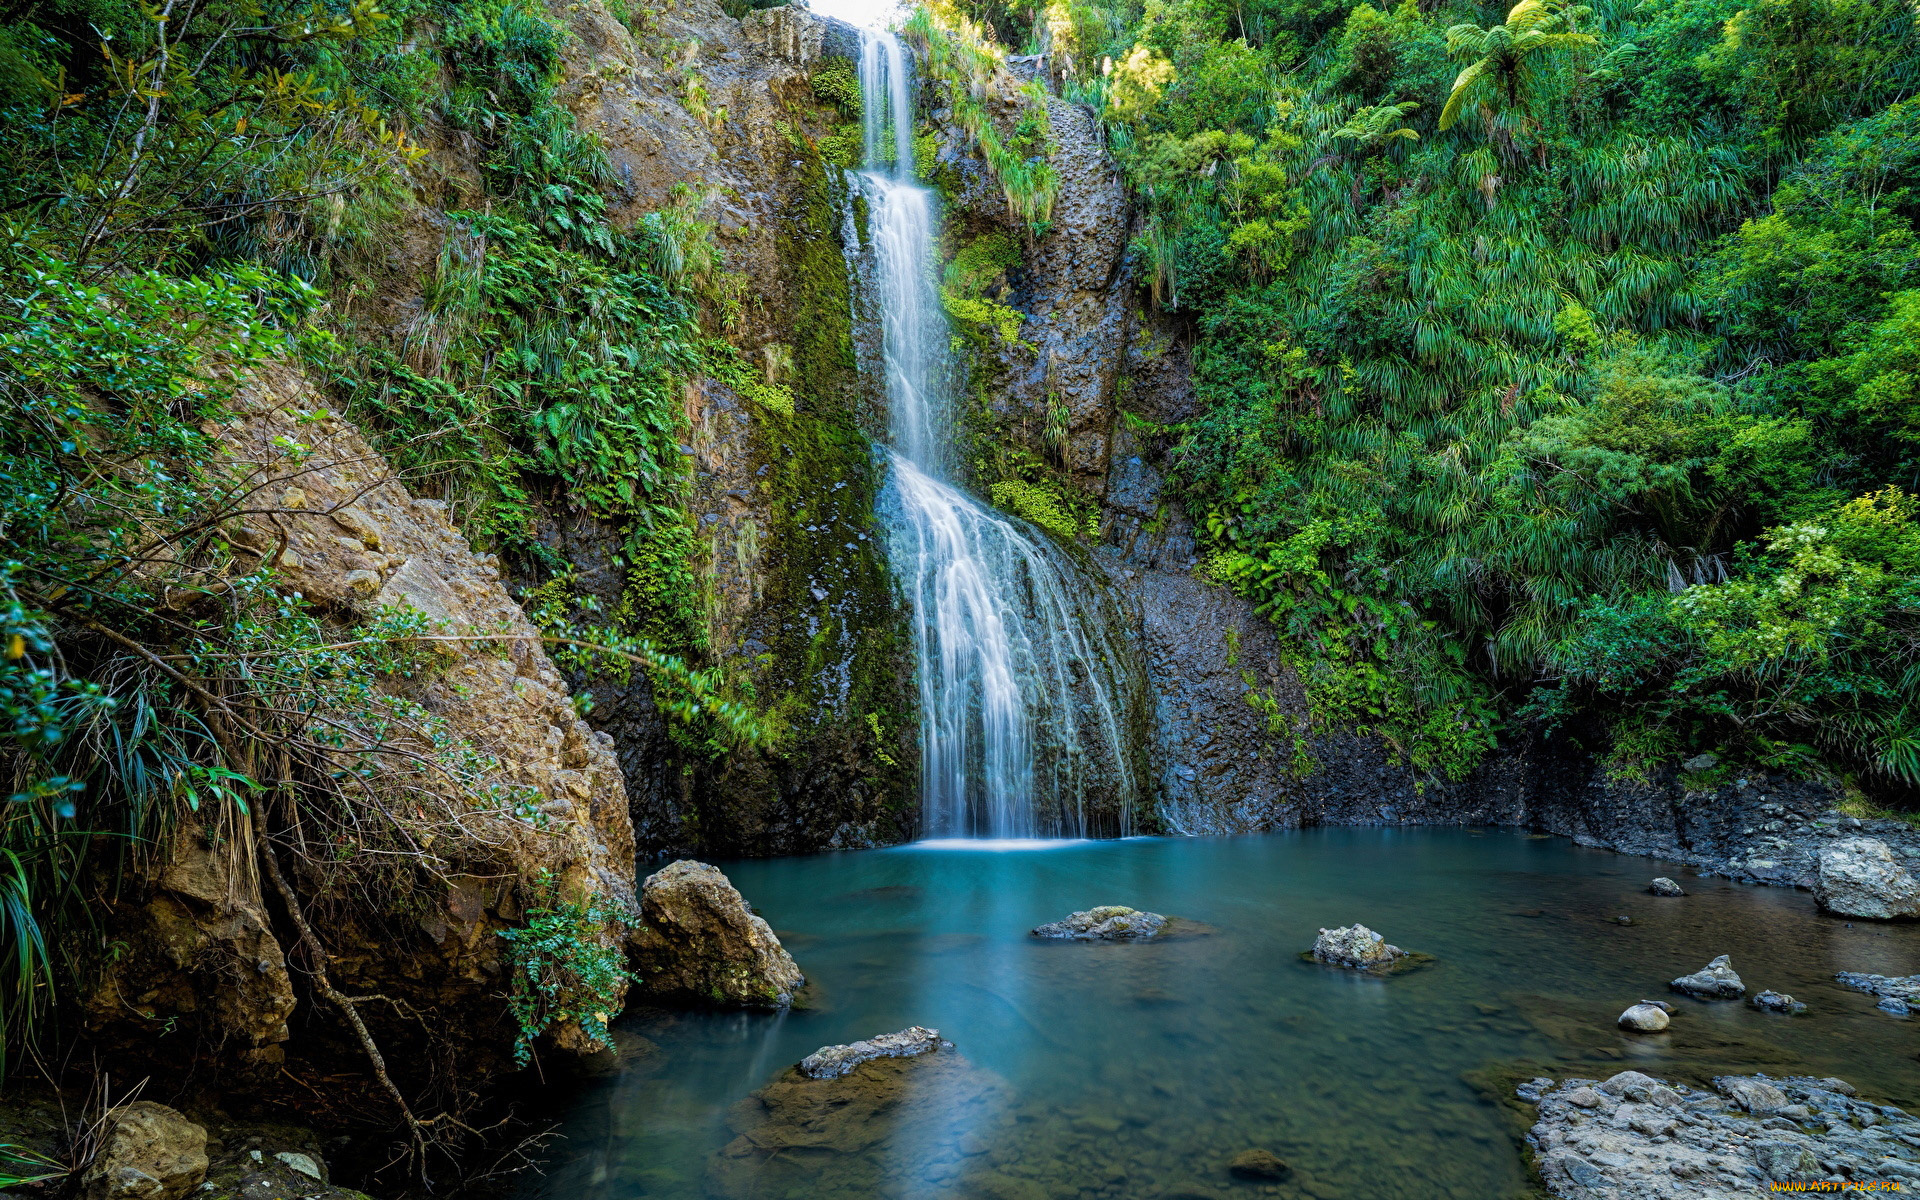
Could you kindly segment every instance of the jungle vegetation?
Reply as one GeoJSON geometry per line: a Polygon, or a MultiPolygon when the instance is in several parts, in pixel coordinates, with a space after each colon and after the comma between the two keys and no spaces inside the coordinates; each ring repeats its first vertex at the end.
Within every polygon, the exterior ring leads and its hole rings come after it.
{"type": "Polygon", "coordinates": [[[940,0],[924,19],[994,39],[1003,51],[1046,53],[1059,90],[1096,108],[1143,216],[1135,251],[1153,304],[1187,331],[1200,412],[1156,438],[1206,546],[1205,570],[1251,599],[1281,628],[1319,718],[1371,727],[1423,772],[1461,779],[1502,737],[1565,737],[1632,777],[1711,753],[1722,765],[1689,777],[1707,787],[1741,764],[1827,778],[1909,806],[1920,780],[1920,13],[1909,0],[1522,0],[1511,7],[1460,0],[1147,0],[1141,5],[940,0]]]}
{"type": "MultiPolygon", "coordinates": [[[[641,670],[687,744],[715,753],[764,738],[765,730],[708,663],[685,491],[682,385],[693,373],[759,380],[714,334],[726,321],[709,228],[695,218],[699,196],[617,229],[606,213],[607,158],[555,99],[564,33],[537,4],[430,0],[25,0],[0,15],[0,141],[10,156],[0,193],[0,754],[10,798],[0,812],[0,1055],[57,1049],[75,1027],[58,1025],[79,987],[123,954],[108,915],[176,834],[230,849],[275,884],[268,904],[302,934],[287,944],[322,1013],[360,1031],[414,1177],[449,1168],[464,1088],[459,1062],[397,1063],[390,1081],[349,1004],[327,990],[326,948],[299,910],[378,897],[403,906],[410,887],[457,868],[484,872],[491,847],[465,835],[493,820],[541,825],[538,798],[410,698],[409,682],[437,669],[424,641],[444,632],[410,609],[345,623],[275,586],[273,556],[245,538],[245,515],[272,509],[313,448],[287,437],[281,464],[234,464],[220,438],[254,369],[289,364],[376,442],[413,493],[451,500],[464,534],[551,584],[528,600],[563,660],[641,670]],[[597,515],[620,529],[629,594],[615,614],[584,613],[567,601],[566,570],[532,536],[535,498],[597,515]],[[415,314],[397,331],[370,316],[396,230],[440,214],[447,232],[415,314]]],[[[551,894],[511,946],[520,1055],[554,1022],[609,1010],[621,979],[607,929],[632,918],[591,897],[551,894]]],[[[174,1034],[176,1013],[129,1011],[158,1040],[174,1034]]],[[[317,433],[337,415],[319,403],[296,418],[317,433]]]]}

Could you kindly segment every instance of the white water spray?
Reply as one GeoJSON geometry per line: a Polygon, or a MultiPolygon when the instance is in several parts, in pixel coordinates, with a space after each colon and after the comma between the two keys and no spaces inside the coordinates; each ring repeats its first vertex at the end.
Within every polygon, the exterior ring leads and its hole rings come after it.
{"type": "Polygon", "coordinates": [[[895,36],[864,31],[860,69],[866,160],[854,183],[867,202],[867,261],[855,263],[877,322],[893,444],[889,485],[890,559],[911,604],[921,709],[922,794],[925,837],[1081,837],[1095,827],[1126,834],[1137,792],[1125,720],[1135,693],[1103,599],[1068,555],[1037,530],[981,505],[955,483],[949,411],[949,333],[939,305],[935,198],[914,179],[911,60],[895,36]],[[1089,820],[1096,805],[1109,819],[1089,820]]]}

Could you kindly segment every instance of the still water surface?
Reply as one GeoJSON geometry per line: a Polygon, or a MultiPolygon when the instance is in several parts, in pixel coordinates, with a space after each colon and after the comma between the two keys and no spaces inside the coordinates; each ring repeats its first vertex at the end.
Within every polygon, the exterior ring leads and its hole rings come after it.
{"type": "Polygon", "coordinates": [[[557,1158],[528,1195],[573,1200],[652,1198],[1095,1200],[1276,1195],[1324,1200],[1491,1200],[1524,1192],[1516,1108],[1500,1102],[1514,1071],[1605,1076],[1626,1067],[1699,1081],[1728,1070],[1843,1076],[1870,1098],[1920,1110],[1920,1021],[1894,1020],[1831,981],[1834,972],[1920,973],[1920,925],[1849,924],[1817,913],[1808,894],[1690,877],[1671,865],[1509,831],[1336,829],[1239,838],[1037,843],[1002,852],[949,843],[722,865],[782,937],[811,981],[805,1008],[782,1015],[636,1012],[621,1023],[630,1047],[617,1071],[573,1096],[557,1158]],[[918,1024],[938,1028],[964,1059],[800,1130],[782,1154],[727,1155],[730,1109],[816,1048],[918,1024]],[[1146,945],[1036,943],[1025,931],[1076,909],[1118,902],[1206,923],[1211,934],[1146,945]],[[1319,928],[1356,921],[1438,961],[1390,980],[1359,977],[1300,960],[1319,928]],[[1773,987],[1809,1003],[1810,1014],[1795,1019],[1668,995],[1665,982],[1728,953],[1752,992],[1773,987]],[[1612,1018],[1642,996],[1676,1003],[1674,1031],[1654,1038],[1621,1034],[1612,1018]],[[1225,1169],[1233,1155],[1256,1146],[1278,1153],[1295,1172],[1282,1184],[1234,1182],[1225,1169]],[[1663,900],[1643,891],[1655,874],[1675,875],[1693,895],[1663,900]]]}

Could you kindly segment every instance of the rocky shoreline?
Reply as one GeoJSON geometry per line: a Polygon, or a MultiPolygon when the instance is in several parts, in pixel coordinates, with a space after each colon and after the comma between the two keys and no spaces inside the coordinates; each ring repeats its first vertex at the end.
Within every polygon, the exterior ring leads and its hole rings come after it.
{"type": "Polygon", "coordinates": [[[1831,1190],[1881,1184],[1888,1191],[1920,1186],[1920,1122],[1900,1108],[1863,1101],[1851,1084],[1835,1078],[1721,1076],[1710,1092],[1627,1070],[1606,1080],[1538,1078],[1518,1088],[1516,1095],[1538,1108],[1538,1118],[1526,1136],[1542,1181],[1553,1196],[1568,1200],[1589,1200],[1602,1195],[1619,1200],[1735,1200],[1774,1185],[1832,1185],[1831,1190]]]}

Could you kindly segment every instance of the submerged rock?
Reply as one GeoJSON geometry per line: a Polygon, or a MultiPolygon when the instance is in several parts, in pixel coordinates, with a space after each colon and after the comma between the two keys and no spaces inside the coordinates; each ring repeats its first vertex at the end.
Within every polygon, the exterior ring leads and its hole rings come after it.
{"type": "Polygon", "coordinates": [[[1769,990],[1754,995],[1750,1002],[1754,1007],[1767,1011],[1791,1014],[1805,1012],[1807,1005],[1796,1000],[1792,996],[1769,990]]]}
{"type": "Polygon", "coordinates": [[[1871,838],[1850,838],[1823,848],[1818,855],[1814,887],[1815,899],[1824,910],[1840,915],[1874,919],[1886,919],[1920,916],[1920,884],[1883,840],[1871,838]]]}
{"type": "Polygon", "coordinates": [[[1270,1150],[1256,1148],[1243,1151],[1233,1157],[1228,1166],[1229,1173],[1236,1178],[1263,1181],[1276,1181],[1286,1179],[1291,1173],[1291,1166],[1270,1150]]]}
{"type": "Polygon", "coordinates": [[[1672,990],[1703,1000],[1739,999],[1745,992],[1744,984],[1732,967],[1729,955],[1719,955],[1700,971],[1672,980],[1669,986],[1672,990]]]}
{"type": "Polygon", "coordinates": [[[1587,1080],[1534,1080],[1517,1094],[1538,1104],[1538,1119],[1527,1135],[1548,1192],[1565,1200],[1589,1200],[1596,1195],[1691,1200],[1734,1200],[1766,1190],[1768,1182],[1804,1183],[1831,1178],[1920,1182],[1920,1123],[1902,1112],[1852,1099],[1853,1087],[1836,1079],[1724,1077],[1715,1081],[1719,1095],[1628,1071],[1597,1085],[1587,1080]],[[1799,1124],[1819,1114],[1816,1125],[1799,1124]]]}
{"type": "Polygon", "coordinates": [[[1647,890],[1654,895],[1669,897],[1682,897],[1688,894],[1677,882],[1667,877],[1658,877],[1651,881],[1647,890]]]}
{"type": "Polygon", "coordinates": [[[151,1101],[135,1101],[110,1113],[97,1155],[80,1178],[82,1200],[178,1200],[203,1182],[209,1165],[206,1130],[172,1108],[151,1101]]]}
{"type": "Polygon", "coordinates": [[[1031,936],[1045,939],[1102,940],[1145,940],[1160,934],[1170,922],[1164,915],[1111,904],[1073,913],[1061,920],[1039,926],[1031,930],[1031,936]]]}
{"type": "Polygon", "coordinates": [[[1407,956],[1408,952],[1386,942],[1381,935],[1361,924],[1333,929],[1321,928],[1311,953],[1314,959],[1323,963],[1352,969],[1373,970],[1384,968],[1407,956]]]}
{"type": "Polygon", "coordinates": [[[1616,1021],[1621,1028],[1639,1032],[1658,1032],[1667,1029],[1670,1023],[1670,1017],[1664,1007],[1643,1001],[1626,1009],[1616,1021]]]}
{"type": "Polygon", "coordinates": [[[730,1109],[727,1124],[737,1136],[709,1160],[706,1193],[712,1200],[769,1200],[780,1197],[856,1198],[906,1194],[947,1194],[963,1169],[976,1195],[1037,1196],[1032,1182],[993,1172],[981,1152],[1011,1138],[1010,1094],[1004,1082],[941,1043],[939,1053],[872,1057],[853,1064],[842,1074],[812,1079],[793,1067],[730,1109]]]}
{"type": "Polygon", "coordinates": [[[641,924],[630,937],[630,947],[645,990],[653,996],[689,1003],[752,1008],[781,1008],[792,1004],[794,992],[804,984],[804,976],[766,922],[754,913],[723,873],[708,864],[682,859],[647,877],[641,892],[641,924]]]}
{"type": "Polygon", "coordinates": [[[908,1058],[952,1048],[952,1043],[944,1041],[936,1030],[915,1026],[896,1032],[853,1043],[822,1047],[796,1065],[799,1073],[811,1079],[829,1079],[845,1075],[860,1064],[882,1058],[908,1058]]]}

